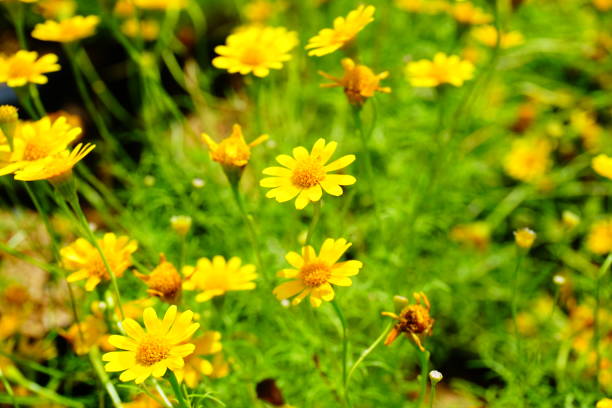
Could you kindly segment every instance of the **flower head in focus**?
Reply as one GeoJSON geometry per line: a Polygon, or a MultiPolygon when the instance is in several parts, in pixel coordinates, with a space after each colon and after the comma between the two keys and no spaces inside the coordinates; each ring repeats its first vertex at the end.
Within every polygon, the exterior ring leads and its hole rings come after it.
{"type": "MultiPolygon", "coordinates": [[[[422,292],[413,293],[416,303],[405,306],[398,314],[389,312],[382,312],[382,315],[390,317],[398,321],[389,333],[384,344],[388,345],[392,344],[400,333],[405,333],[416,345],[421,351],[425,351],[421,341],[421,337],[431,335],[435,320],[430,317],[430,304],[426,295],[422,292]]],[[[407,303],[407,299],[404,301],[407,303]]]]}
{"type": "Polygon", "coordinates": [[[375,19],[373,17],[375,10],[374,6],[370,6],[360,5],[358,8],[352,11],[346,17],[337,17],[333,23],[333,28],[326,28],[322,30],[315,36],[310,39],[306,47],[309,56],[323,56],[334,52],[353,40],[358,33],[367,25],[375,19]]]}
{"type": "Polygon", "coordinates": [[[37,24],[32,32],[32,37],[44,41],[49,41],[65,43],[76,41],[89,37],[95,34],[95,30],[100,21],[99,17],[91,15],[92,16],[75,16],[59,21],[48,20],[43,23],[37,24]]]}
{"type": "Polygon", "coordinates": [[[281,284],[274,289],[273,293],[280,301],[295,296],[292,302],[293,306],[299,304],[306,296],[310,296],[310,302],[313,307],[319,307],[323,301],[332,301],[335,294],[332,285],[345,286],[352,286],[352,281],[350,277],[358,274],[363,265],[360,261],[353,260],[338,262],[341,257],[352,244],[341,238],[336,240],[329,238],[324,241],[318,255],[312,246],[302,247],[301,255],[293,251],[288,253],[285,258],[294,269],[284,269],[278,272],[279,277],[292,279],[281,284]]]}
{"type": "Polygon", "coordinates": [[[72,151],[66,150],[61,152],[30,163],[19,170],[15,171],[15,180],[27,181],[44,180],[48,180],[53,183],[59,183],[67,179],[72,173],[73,167],[94,149],[96,145],[88,144],[78,144],[72,151]]]}
{"type": "Polygon", "coordinates": [[[238,73],[242,75],[252,74],[258,77],[267,77],[271,69],[282,69],[283,63],[291,59],[289,52],[298,44],[297,34],[282,27],[249,26],[240,29],[227,37],[225,45],[219,45],[214,49],[218,56],[213,59],[212,63],[216,68],[225,69],[230,73],[238,73]]]}
{"type": "Polygon", "coordinates": [[[151,376],[158,378],[163,377],[167,370],[175,371],[181,369],[184,365],[184,358],[193,353],[195,346],[189,342],[192,336],[199,327],[199,323],[192,323],[193,312],[189,311],[178,313],[176,306],[172,305],[167,310],[163,319],[159,319],[153,308],[146,308],[143,314],[145,330],[133,319],[126,319],[121,322],[127,336],[113,335],[109,337],[110,344],[122,350],[104,354],[102,360],[107,362],[105,370],[111,372],[122,372],[119,378],[122,382],[133,381],[139,385],[151,376]]]}
{"type": "Polygon", "coordinates": [[[601,255],[605,255],[612,252],[612,218],[608,218],[597,222],[592,225],[587,238],[587,248],[593,253],[601,255]]]}
{"type": "Polygon", "coordinates": [[[507,174],[515,179],[526,182],[531,182],[536,181],[546,174],[551,165],[551,157],[552,145],[547,139],[543,138],[525,137],[513,141],[511,148],[504,160],[504,169],[507,174]]]}
{"type": "Polygon", "coordinates": [[[268,139],[268,135],[262,135],[251,142],[247,144],[243,135],[241,126],[234,123],[231,135],[224,139],[218,143],[213,140],[208,134],[202,134],[202,139],[207,145],[210,151],[210,155],[213,160],[227,167],[242,167],[246,166],[250,158],[251,152],[251,148],[263,142],[268,139]]]}
{"type": "Polygon", "coordinates": [[[600,175],[609,179],[612,179],[612,157],[608,156],[604,154],[600,154],[592,159],[592,167],[596,173],[600,175]]]}
{"type": "Polygon", "coordinates": [[[226,261],[224,257],[220,256],[214,256],[212,261],[207,258],[200,258],[197,262],[195,267],[189,266],[184,267],[182,272],[185,277],[183,285],[183,289],[201,291],[195,298],[196,302],[205,302],[216,296],[219,296],[231,291],[253,290],[256,286],[254,281],[257,277],[255,265],[250,264],[242,265],[242,261],[237,257],[233,257],[226,261]]]}
{"type": "MultiPolygon", "coordinates": [[[[60,254],[62,258],[62,264],[68,270],[74,272],[67,277],[67,282],[73,282],[82,280],[86,280],[85,289],[90,292],[101,282],[110,280],[110,276],[98,251],[93,245],[83,238],[79,238],[71,244],[61,249],[60,254]]],[[[98,244],[102,250],[108,262],[110,268],[116,277],[121,277],[127,268],[132,264],[131,255],[137,250],[138,246],[137,242],[125,236],[118,237],[112,233],[106,233],[103,238],[98,240],[98,244]]]]}
{"type": "Polygon", "coordinates": [[[38,84],[47,84],[48,78],[43,74],[59,71],[61,67],[57,64],[58,58],[56,54],[47,54],[39,58],[37,52],[20,50],[15,54],[11,56],[5,56],[0,53],[0,84],[5,83],[10,87],[20,87],[29,83],[38,84]]]}
{"type": "Polygon", "coordinates": [[[351,58],[346,58],[342,60],[342,65],[344,69],[344,75],[341,79],[320,71],[319,74],[334,82],[330,84],[322,84],[321,87],[342,87],[349,101],[352,105],[361,106],[369,98],[373,96],[376,91],[384,93],[391,93],[391,87],[380,87],[380,81],[388,77],[388,72],[384,72],[376,75],[368,66],[356,64],[351,58]]]}
{"type": "Polygon", "coordinates": [[[302,146],[293,149],[293,157],[288,155],[279,155],[276,159],[283,167],[270,167],[263,170],[263,174],[270,176],[259,181],[262,187],[272,188],[265,196],[274,199],[279,202],[286,202],[297,196],[295,203],[296,209],[302,209],[311,202],[315,202],[321,199],[323,190],[329,194],[336,196],[342,195],[343,191],[341,186],[351,185],[356,182],[355,177],[349,175],[333,174],[329,173],[344,168],[355,160],[355,155],[346,155],[330,163],[326,164],[333,154],[337,146],[336,142],[326,143],[324,139],[319,139],[314,145],[310,153],[302,146]]]}
{"type": "Polygon", "coordinates": [[[155,296],[168,303],[175,304],[180,298],[181,294],[182,280],[180,275],[174,265],[167,261],[165,255],[161,253],[159,264],[150,274],[144,274],[134,271],[135,276],[137,277],[148,285],[147,293],[153,296],[155,296]]]}
{"type": "Polygon", "coordinates": [[[462,86],[464,82],[473,78],[475,66],[467,60],[463,60],[458,56],[454,55],[448,56],[443,53],[437,53],[432,61],[424,59],[407,63],[405,71],[406,75],[412,86],[419,87],[434,87],[446,84],[450,84],[456,86],[462,86]]]}

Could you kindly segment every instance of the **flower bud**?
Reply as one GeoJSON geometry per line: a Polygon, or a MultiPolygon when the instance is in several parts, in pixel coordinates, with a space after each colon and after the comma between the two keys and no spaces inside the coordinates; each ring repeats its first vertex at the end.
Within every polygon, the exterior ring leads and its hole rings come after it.
{"type": "Polygon", "coordinates": [[[531,248],[536,238],[536,233],[532,230],[528,228],[523,228],[514,232],[515,241],[518,246],[524,249],[527,249],[531,248]]]}
{"type": "Polygon", "coordinates": [[[435,385],[440,382],[443,378],[443,377],[442,373],[436,370],[433,370],[429,372],[429,377],[432,384],[435,385]]]}

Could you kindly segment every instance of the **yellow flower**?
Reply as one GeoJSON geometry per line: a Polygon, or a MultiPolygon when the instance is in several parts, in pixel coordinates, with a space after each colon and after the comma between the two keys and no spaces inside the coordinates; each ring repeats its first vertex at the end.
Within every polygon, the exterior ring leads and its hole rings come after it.
{"type": "Polygon", "coordinates": [[[131,402],[123,402],[122,405],[123,408],[166,408],[158,402],[162,400],[158,393],[154,390],[151,390],[146,393],[140,394],[133,398],[131,402]],[[150,394],[156,397],[154,398],[148,394],[150,394]]]}
{"type": "Polygon", "coordinates": [[[221,256],[214,256],[212,262],[207,258],[200,258],[195,267],[187,266],[183,268],[183,274],[187,277],[182,289],[189,290],[195,290],[202,291],[194,298],[198,302],[205,302],[216,296],[220,296],[229,291],[233,291],[252,290],[257,285],[252,281],[257,278],[256,270],[255,266],[251,264],[241,265],[241,260],[237,257],[232,257],[226,262],[225,258],[221,256]]]}
{"type": "MultiPolygon", "coordinates": [[[[75,271],[67,277],[68,282],[72,282],[87,279],[85,287],[86,291],[92,291],[101,281],[108,281],[110,277],[99,253],[93,245],[83,238],[79,238],[71,244],[61,249],[60,254],[62,258],[62,264],[68,271],[75,271]]],[[[117,237],[114,233],[106,233],[98,243],[108,262],[110,268],[117,277],[121,277],[126,269],[132,264],[131,256],[137,249],[138,245],[136,241],[131,240],[126,236],[117,237]]]]}
{"type": "Polygon", "coordinates": [[[77,355],[84,355],[88,353],[93,346],[99,346],[108,351],[112,349],[112,347],[108,347],[108,330],[102,318],[91,315],[89,315],[79,323],[81,324],[75,323],[66,331],[60,331],[60,335],[66,339],[72,346],[77,355]]]}
{"type": "Polygon", "coordinates": [[[36,5],[37,10],[44,18],[49,19],[55,19],[59,20],[67,18],[73,16],[76,10],[77,6],[76,2],[73,0],[42,0],[36,5]]]}
{"type": "Polygon", "coordinates": [[[226,44],[215,47],[215,52],[219,55],[213,59],[212,63],[216,68],[225,69],[230,73],[238,73],[245,75],[252,73],[258,77],[266,77],[272,69],[282,69],[283,63],[291,59],[289,52],[298,44],[297,34],[282,27],[272,27],[250,26],[238,30],[226,38],[226,44]]]}
{"type": "Polygon", "coordinates": [[[395,3],[397,7],[406,11],[413,12],[428,14],[437,14],[446,11],[450,8],[450,4],[446,1],[428,0],[396,0],[395,3]]]}
{"type": "Polygon", "coordinates": [[[269,167],[263,170],[263,174],[271,176],[260,181],[262,187],[272,188],[265,196],[269,198],[275,198],[277,202],[286,202],[297,196],[295,203],[296,209],[303,209],[310,202],[315,202],[321,199],[323,190],[329,194],[336,196],[342,195],[343,190],[340,186],[353,185],[356,181],[354,176],[329,173],[343,168],[351,164],[355,159],[355,155],[346,155],[326,165],[328,161],[336,149],[338,143],[334,142],[326,143],[321,137],[314,145],[310,153],[302,146],[293,149],[293,157],[286,155],[279,155],[276,159],[283,167],[269,167]]]}
{"type": "Polygon", "coordinates": [[[193,311],[187,311],[177,315],[177,307],[173,305],[168,308],[162,321],[158,318],[153,308],[144,309],[143,318],[146,331],[133,319],[124,319],[121,324],[127,336],[115,335],[110,336],[109,341],[112,345],[124,351],[109,352],[103,355],[102,359],[107,362],[105,370],[111,372],[123,371],[118,379],[125,382],[134,380],[137,385],[141,383],[151,376],[158,378],[163,377],[168,368],[173,371],[180,369],[184,366],[184,357],[194,352],[195,345],[187,342],[199,327],[199,323],[192,323],[193,311]]]}
{"type": "Polygon", "coordinates": [[[386,93],[390,93],[392,88],[379,86],[380,80],[388,77],[388,72],[384,72],[379,74],[374,74],[370,68],[364,65],[355,64],[353,60],[349,58],[344,58],[341,63],[344,69],[344,75],[341,79],[319,71],[319,74],[335,83],[320,85],[323,87],[343,87],[348,99],[351,104],[360,106],[369,98],[373,96],[376,91],[386,93]]]}
{"type": "Polygon", "coordinates": [[[590,151],[595,151],[599,150],[602,140],[601,136],[603,132],[602,127],[597,122],[593,113],[578,110],[573,112],[570,117],[570,122],[571,126],[581,137],[585,148],[590,151]]]}
{"type": "Polygon", "coordinates": [[[72,168],[95,148],[95,145],[89,144],[79,144],[71,151],[65,150],[57,154],[35,161],[29,163],[25,166],[15,172],[15,180],[27,181],[44,180],[48,180],[53,183],[61,182],[72,175],[72,168]]]}
{"type": "Polygon", "coordinates": [[[461,24],[469,25],[470,24],[474,25],[490,23],[493,19],[491,15],[486,13],[481,9],[475,6],[471,3],[466,1],[466,2],[457,3],[451,8],[450,12],[454,19],[461,24]]]}
{"type": "MultiPolygon", "coordinates": [[[[612,399],[608,398],[604,398],[600,400],[599,400],[596,405],[596,408],[612,408],[612,399]]],[[[610,4],[612,5],[612,1],[610,4]]]]}
{"type": "Polygon", "coordinates": [[[612,179],[612,157],[608,156],[604,154],[601,154],[592,159],[592,167],[596,173],[600,175],[609,179],[612,179]]]}
{"type": "Polygon", "coordinates": [[[157,10],[181,9],[187,6],[187,0],[133,0],[134,5],[142,9],[157,10]]]}
{"type": "Polygon", "coordinates": [[[131,18],[125,21],[124,21],[121,27],[122,32],[126,35],[133,38],[140,36],[147,41],[152,41],[157,39],[159,34],[160,28],[158,22],[154,20],[146,19],[140,21],[134,18],[131,18]]]}
{"type": "Polygon", "coordinates": [[[579,216],[573,212],[568,210],[564,210],[562,214],[562,222],[565,227],[569,229],[572,229],[576,227],[580,222],[581,221],[579,216]]]}
{"type": "MultiPolygon", "coordinates": [[[[498,34],[497,29],[491,25],[487,25],[483,26],[477,27],[472,30],[472,36],[485,45],[492,48],[496,46],[498,34]]],[[[524,43],[524,37],[519,31],[510,31],[512,32],[502,33],[500,44],[500,48],[506,49],[520,45],[524,43]]]]}
{"type": "Polygon", "coordinates": [[[38,52],[32,51],[24,51],[22,50],[9,57],[0,54],[0,84],[5,83],[10,87],[18,87],[23,86],[29,83],[40,84],[44,84],[48,82],[48,78],[44,74],[61,70],[57,63],[58,57],[54,54],[47,54],[38,59],[38,52]]]}
{"type": "Polygon", "coordinates": [[[346,18],[342,17],[337,17],[333,23],[333,28],[327,28],[323,29],[315,36],[311,38],[305,48],[310,50],[307,55],[314,56],[321,56],[329,54],[339,49],[354,39],[357,34],[368,24],[374,20],[373,15],[375,11],[374,6],[359,5],[359,7],[348,14],[346,18]]]}
{"type": "Polygon", "coordinates": [[[192,219],[190,216],[180,215],[172,216],[170,220],[171,226],[176,233],[181,236],[186,236],[190,229],[192,224],[192,219]]]}
{"type": "Polygon", "coordinates": [[[244,14],[247,20],[254,23],[263,23],[280,12],[286,10],[287,4],[283,1],[272,2],[268,0],[253,0],[244,6],[244,14]]]}
{"type": "MultiPolygon", "coordinates": [[[[414,342],[421,351],[425,351],[419,336],[431,336],[432,330],[435,320],[430,317],[430,304],[428,299],[423,292],[412,293],[417,303],[408,305],[401,310],[399,314],[388,312],[382,312],[382,315],[390,317],[398,321],[388,335],[384,343],[386,345],[392,344],[399,334],[404,333],[414,342]]],[[[407,299],[404,298],[406,303],[407,299]]]]}
{"type": "Polygon", "coordinates": [[[222,349],[222,345],[220,341],[221,337],[221,333],[214,331],[207,331],[200,337],[192,341],[195,346],[194,352],[186,358],[184,367],[174,372],[180,384],[183,380],[190,388],[195,388],[200,382],[202,375],[209,376],[213,374],[214,370],[213,364],[208,360],[202,357],[220,353],[222,349]]]}
{"type": "Polygon", "coordinates": [[[9,105],[0,105],[0,125],[11,124],[17,122],[19,118],[18,114],[18,110],[15,106],[9,105]]]}
{"type": "Polygon", "coordinates": [[[262,135],[250,143],[246,143],[240,125],[234,123],[231,135],[217,144],[208,134],[202,134],[202,139],[207,145],[210,151],[210,155],[213,160],[225,166],[242,167],[246,166],[250,158],[251,152],[251,148],[263,142],[268,139],[268,135],[262,135]]]}
{"type": "Polygon", "coordinates": [[[75,16],[58,22],[52,20],[48,20],[41,24],[37,24],[32,32],[32,37],[43,41],[51,41],[65,43],[76,41],[91,36],[95,34],[95,30],[100,21],[100,17],[93,16],[75,16]]]}
{"type": "MultiPolygon", "coordinates": [[[[45,117],[35,122],[21,122],[16,126],[13,140],[14,146],[6,164],[0,164],[0,176],[12,173],[40,160],[55,155],[64,151],[67,147],[81,132],[81,128],[71,126],[65,117],[60,117],[52,122],[49,117],[45,117]]],[[[7,148],[0,146],[0,151],[7,148]]]]}
{"type": "Polygon", "coordinates": [[[611,9],[612,9],[612,0],[592,0],[593,5],[599,10],[602,11],[607,11],[611,9]]]}
{"type": "Polygon", "coordinates": [[[480,250],[484,250],[488,247],[490,240],[490,226],[485,222],[474,222],[472,223],[456,225],[450,232],[450,236],[452,240],[466,245],[480,250]]]}
{"type": "Polygon", "coordinates": [[[306,296],[310,295],[310,302],[313,307],[319,307],[323,300],[328,301],[333,300],[335,294],[332,285],[345,286],[351,286],[352,282],[350,277],[358,274],[363,265],[360,261],[353,260],[337,262],[352,244],[341,238],[336,240],[329,238],[324,241],[318,256],[312,246],[302,247],[302,255],[292,251],[285,256],[287,261],[294,269],[284,269],[278,272],[278,277],[289,278],[293,280],[281,284],[274,289],[273,293],[280,301],[295,296],[292,302],[293,306],[299,304],[306,296]]]}
{"type": "Polygon", "coordinates": [[[587,248],[592,252],[596,254],[604,255],[612,252],[612,218],[608,219],[602,220],[593,224],[587,238],[587,248]]]}
{"type": "Polygon", "coordinates": [[[534,138],[528,137],[514,140],[510,151],[506,156],[504,162],[504,168],[507,174],[516,179],[527,182],[535,181],[543,176],[548,170],[551,164],[550,156],[552,148],[551,143],[547,140],[543,138],[534,138]]]}
{"type": "Polygon", "coordinates": [[[464,81],[472,79],[475,67],[471,62],[465,60],[461,60],[460,57],[455,55],[449,56],[443,53],[437,53],[432,61],[424,59],[408,63],[405,70],[406,75],[412,86],[419,87],[435,87],[447,83],[457,86],[463,85],[464,81]]]}
{"type": "Polygon", "coordinates": [[[149,289],[147,291],[150,295],[158,297],[164,301],[170,303],[176,303],[180,299],[182,283],[181,277],[173,264],[167,261],[165,255],[161,253],[159,264],[150,274],[146,275],[135,271],[134,274],[146,283],[149,289]]]}
{"type": "Polygon", "coordinates": [[[532,230],[528,228],[523,228],[513,232],[516,244],[523,249],[527,249],[531,248],[536,238],[536,233],[532,230]]]}

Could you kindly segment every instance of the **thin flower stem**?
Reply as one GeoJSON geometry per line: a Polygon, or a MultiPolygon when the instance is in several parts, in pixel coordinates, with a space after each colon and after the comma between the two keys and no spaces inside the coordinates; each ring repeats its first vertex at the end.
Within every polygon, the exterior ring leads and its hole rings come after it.
{"type": "Polygon", "coordinates": [[[342,329],[342,381],[343,399],[346,405],[350,406],[350,402],[348,400],[347,390],[348,376],[347,377],[348,349],[347,322],[344,315],[335,298],[331,302],[331,303],[341,323],[342,329]]]}
{"type": "Polygon", "coordinates": [[[520,344],[518,324],[517,314],[518,294],[518,283],[520,270],[523,258],[524,258],[524,251],[517,247],[518,254],[517,259],[516,265],[514,270],[511,303],[511,309],[513,321],[514,334],[514,338],[515,346],[517,354],[521,353],[520,352],[520,344]]]}
{"type": "MultiPolygon", "coordinates": [[[[159,383],[155,378],[152,379],[155,389],[156,390],[163,401],[163,404],[168,408],[173,408],[173,406],[168,397],[159,383]]],[[[143,389],[146,391],[146,388],[143,389]]]]}
{"type": "Polygon", "coordinates": [[[435,397],[436,391],[436,384],[432,382],[431,381],[430,389],[430,393],[429,408],[434,408],[435,397]]]}
{"type": "Polygon", "coordinates": [[[600,338],[601,335],[600,330],[600,321],[599,312],[601,305],[601,293],[600,295],[601,280],[607,272],[612,264],[612,253],[610,253],[602,265],[596,276],[595,283],[595,303],[593,330],[593,340],[596,357],[596,366],[595,385],[597,390],[599,388],[600,380],[601,361],[600,338]]]}
{"type": "MultiPolygon", "coordinates": [[[[24,388],[33,393],[38,395],[47,400],[51,401],[64,407],[72,407],[79,408],[83,407],[83,404],[68,397],[61,396],[53,391],[34,382],[25,377],[25,376],[14,367],[13,367],[5,373],[6,377],[14,383],[24,388]]],[[[121,408],[121,405],[114,407],[117,408],[121,408]]]]}
{"type": "Polygon", "coordinates": [[[428,350],[422,351],[416,346],[419,358],[421,367],[420,382],[420,391],[417,403],[417,408],[422,408],[427,390],[427,384],[429,368],[429,360],[430,354],[428,350]]]}
{"type": "Polygon", "coordinates": [[[115,408],[122,408],[122,402],[114,386],[110,380],[107,374],[102,366],[99,351],[97,347],[93,346],[89,352],[89,357],[93,367],[100,381],[105,388],[115,408]]]}
{"type": "Polygon", "coordinates": [[[25,34],[24,23],[24,11],[25,5],[18,1],[17,4],[8,4],[7,8],[14,24],[17,37],[19,45],[22,50],[27,50],[28,48],[27,42],[25,34]]]}
{"type": "Polygon", "coordinates": [[[313,203],[313,215],[309,227],[305,241],[304,246],[310,245],[313,235],[320,218],[322,202],[321,200],[313,203]]]}
{"type": "Polygon", "coordinates": [[[174,372],[171,372],[168,379],[172,387],[174,393],[178,401],[179,408],[190,408],[190,405],[188,401],[185,397],[174,372]]]}
{"type": "Polygon", "coordinates": [[[42,118],[42,117],[46,116],[46,111],[42,102],[40,96],[37,86],[32,83],[28,85],[28,90],[38,115],[42,118]]]}

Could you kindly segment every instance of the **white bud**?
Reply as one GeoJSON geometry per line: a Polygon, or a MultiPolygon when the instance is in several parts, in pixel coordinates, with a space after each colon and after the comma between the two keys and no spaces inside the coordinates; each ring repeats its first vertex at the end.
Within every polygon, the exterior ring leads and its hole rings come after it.
{"type": "Polygon", "coordinates": [[[441,381],[443,378],[443,377],[442,373],[436,370],[433,370],[429,372],[429,376],[430,380],[432,383],[434,385],[441,381]]]}

